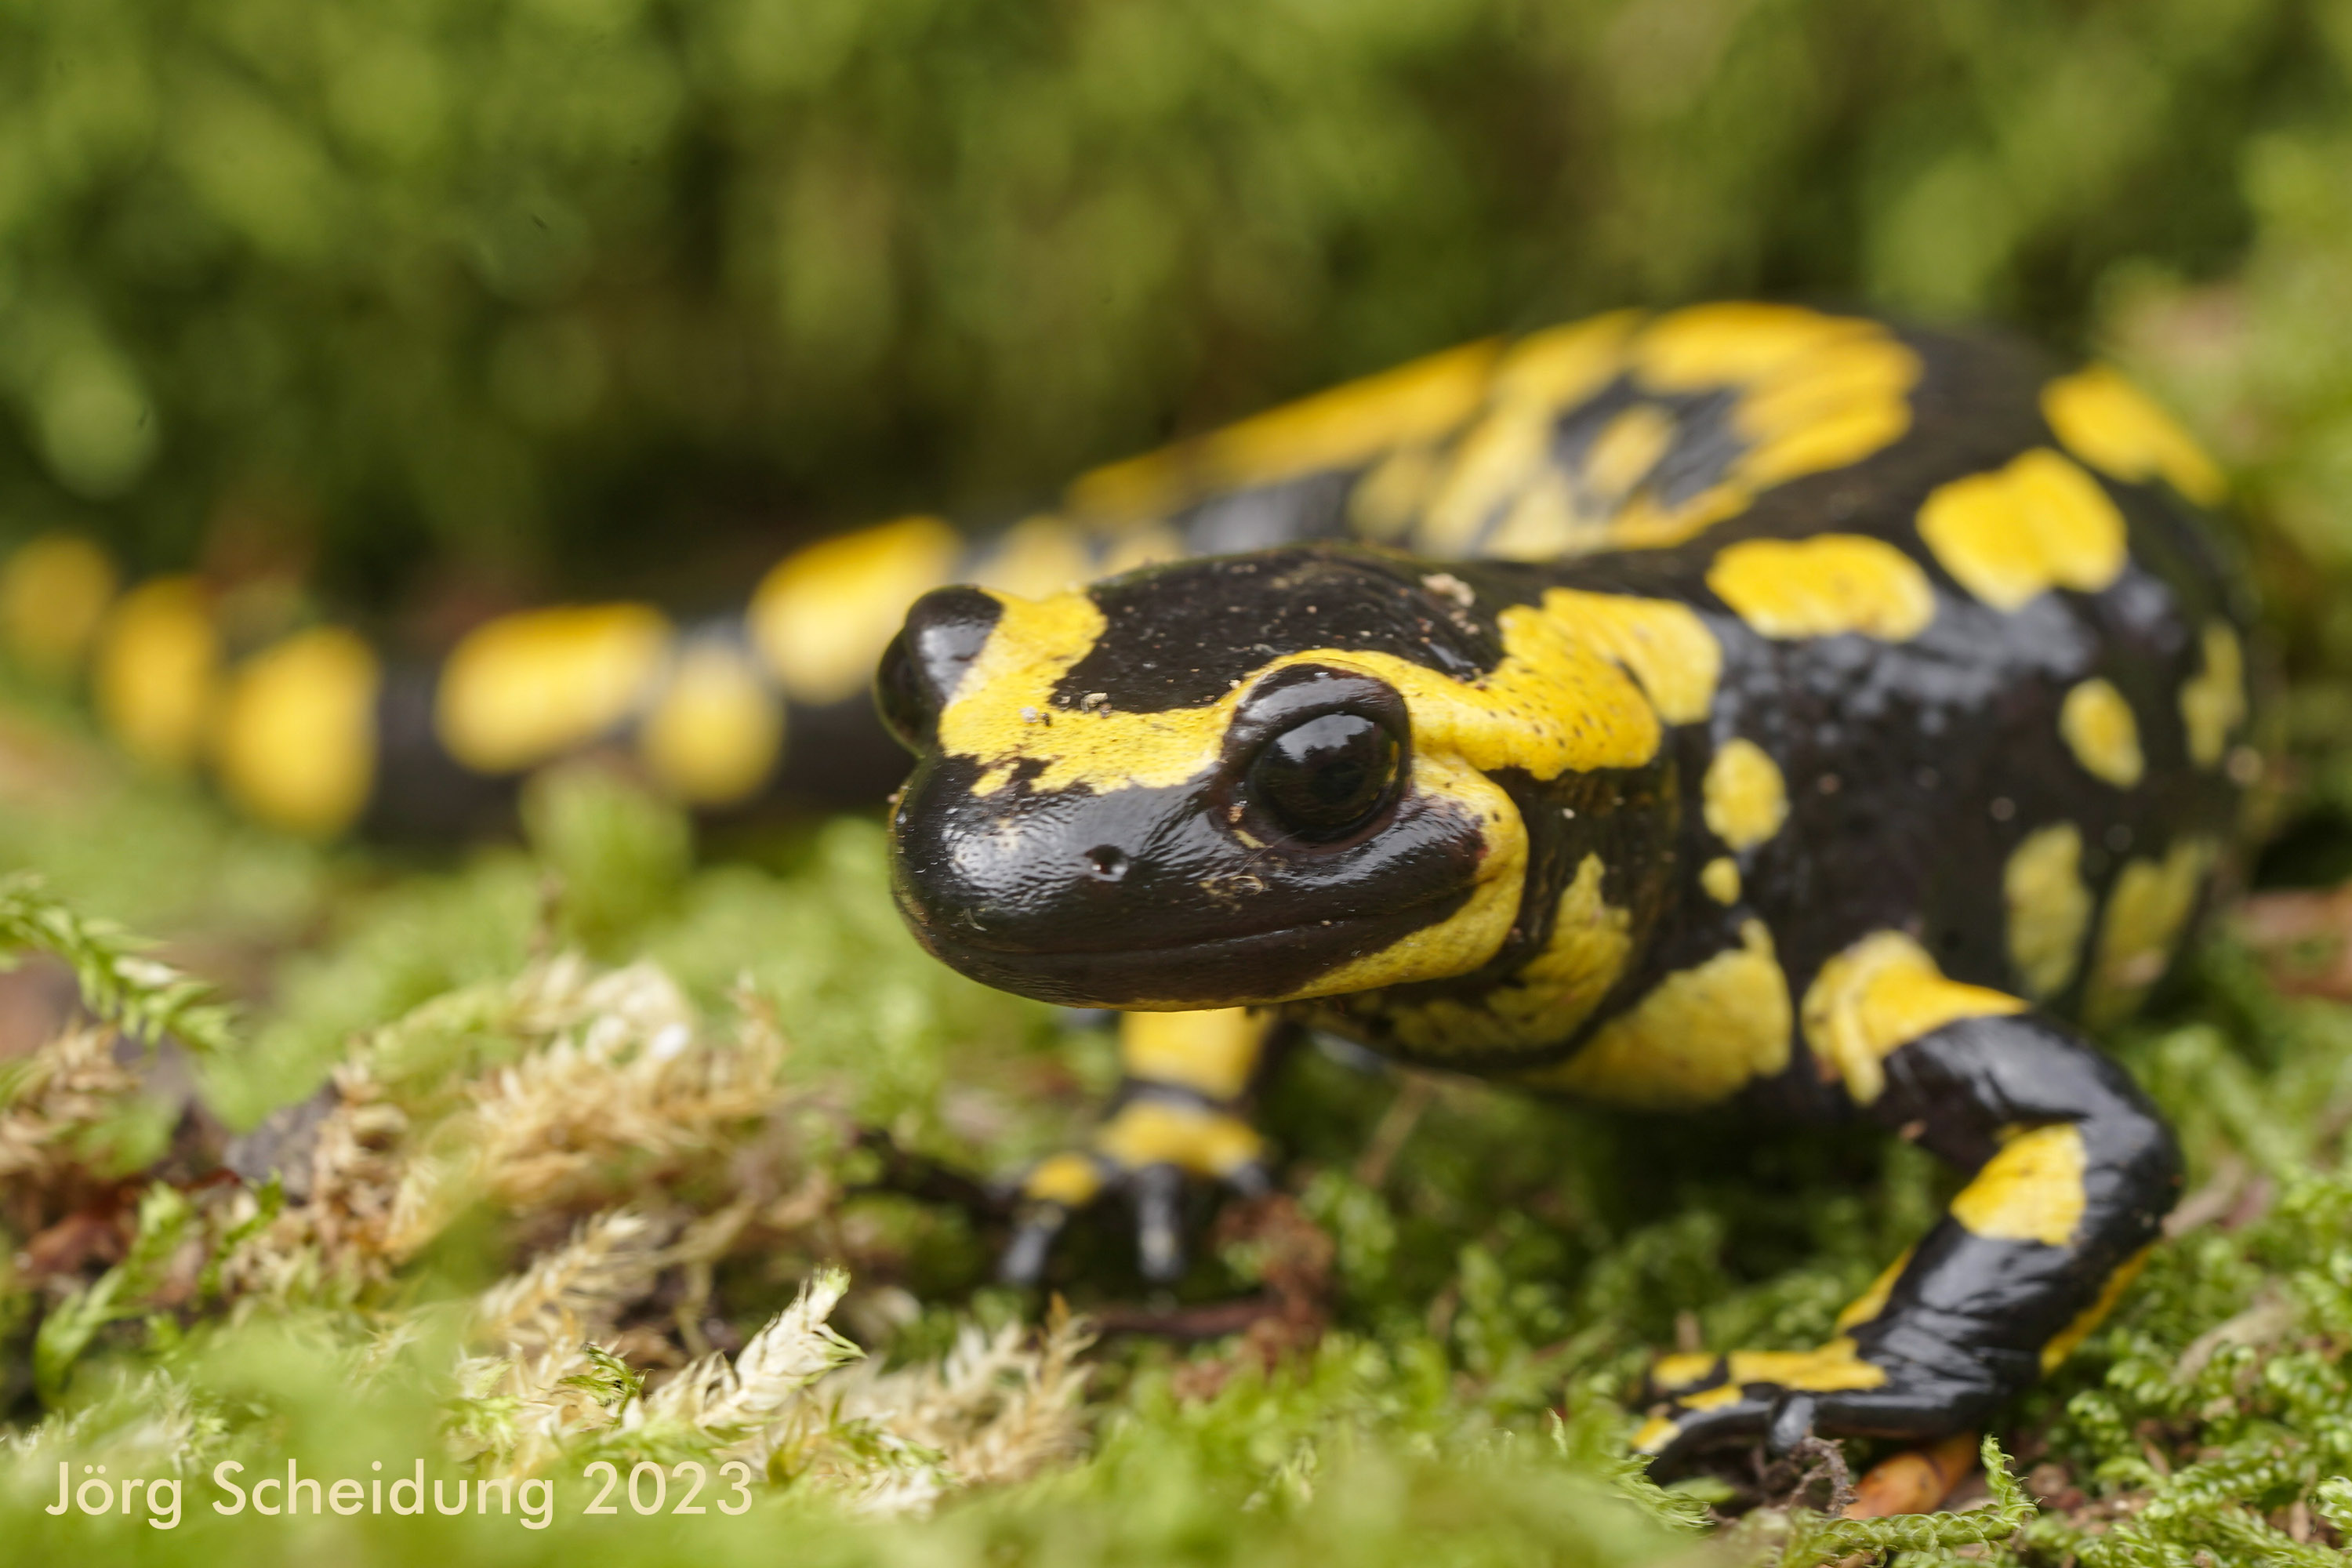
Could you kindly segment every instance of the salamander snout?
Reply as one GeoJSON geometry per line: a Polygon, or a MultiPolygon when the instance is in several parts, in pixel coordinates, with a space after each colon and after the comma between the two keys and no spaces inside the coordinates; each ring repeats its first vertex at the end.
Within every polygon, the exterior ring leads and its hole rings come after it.
{"type": "Polygon", "coordinates": [[[901,630],[886,649],[875,679],[876,704],[886,726],[903,746],[919,754],[933,740],[940,714],[983,648],[1001,615],[1000,602],[975,587],[954,586],[928,593],[912,606],[901,630]]]}

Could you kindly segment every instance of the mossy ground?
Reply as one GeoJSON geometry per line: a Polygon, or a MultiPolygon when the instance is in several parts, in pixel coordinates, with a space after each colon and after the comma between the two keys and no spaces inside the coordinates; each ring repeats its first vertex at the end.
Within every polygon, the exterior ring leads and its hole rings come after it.
{"type": "Polygon", "coordinates": [[[1114,1219],[1074,1236],[1060,1289],[1077,1322],[988,1281],[1000,1220],[977,1184],[1072,1136],[1113,1070],[1108,1034],[964,983],[919,954],[887,906],[877,825],[856,817],[779,830],[699,858],[683,821],[593,766],[551,779],[526,802],[524,842],[434,863],[300,849],[236,826],[199,798],[125,776],[37,703],[9,741],[21,767],[5,850],[48,881],[8,885],[2,937],[77,958],[99,1015],[179,1027],[163,1069],[94,1034],[37,1052],[71,989],[43,957],[10,981],[0,1185],[12,1261],[0,1283],[12,1429],[0,1476],[10,1532],[44,1562],[97,1550],[110,1561],[512,1560],[1024,1563],[1829,1563],[1872,1544],[2042,1564],[2329,1562],[2352,1515],[2352,1183],[2340,1160],[2352,1110],[2352,1007],[2282,993],[2273,971],[2326,974],[2329,923],[2290,903],[2262,929],[2221,921],[2157,1009],[2110,1042],[2183,1130],[2194,1172],[2181,1226],[2105,1329],[1993,1433],[2039,1504],[1832,1531],[1791,1469],[1659,1492],[1626,1458],[1623,1396],[1661,1346],[1802,1345],[1933,1215],[1951,1178],[1912,1149],[1866,1132],[1610,1117],[1302,1051],[1268,1093],[1266,1126],[1288,1154],[1285,1195],[1202,1226],[1202,1258],[1175,1292],[1145,1291],[1114,1219]],[[319,1475],[536,1476],[556,1483],[551,1526],[471,1517],[219,1517],[214,1465],[278,1471],[319,1475]],[[585,1515],[606,1462],[716,1465],[733,1456],[759,1479],[746,1516],[585,1515]],[[60,1462],[152,1478],[185,1472],[181,1523],[47,1515],[60,1462]],[[106,913],[171,936],[162,954],[228,978],[244,1005],[223,1020],[80,916],[106,913]],[[798,1294],[835,1264],[851,1276],[827,1330],[798,1294]],[[223,1156],[288,1167],[278,1186],[221,1173],[223,1156]]]}

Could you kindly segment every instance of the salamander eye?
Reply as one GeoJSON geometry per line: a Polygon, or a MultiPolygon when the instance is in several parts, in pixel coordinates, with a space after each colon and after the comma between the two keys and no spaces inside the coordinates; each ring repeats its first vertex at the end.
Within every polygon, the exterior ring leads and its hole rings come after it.
{"type": "Polygon", "coordinates": [[[1399,775],[1402,747],[1393,731],[1374,719],[1345,711],[1322,713],[1277,734],[1265,742],[1250,766],[1247,782],[1251,795],[1286,832],[1310,842],[1342,838],[1372,817],[1387,801],[1399,775]]]}

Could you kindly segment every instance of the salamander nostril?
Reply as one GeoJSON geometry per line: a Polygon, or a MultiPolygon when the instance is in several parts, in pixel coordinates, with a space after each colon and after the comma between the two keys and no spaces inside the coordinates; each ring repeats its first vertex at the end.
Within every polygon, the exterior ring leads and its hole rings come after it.
{"type": "Polygon", "coordinates": [[[1117,881],[1126,874],[1129,864],[1129,857],[1114,846],[1101,845],[1086,851],[1084,857],[1096,879],[1108,881],[1117,881]]]}

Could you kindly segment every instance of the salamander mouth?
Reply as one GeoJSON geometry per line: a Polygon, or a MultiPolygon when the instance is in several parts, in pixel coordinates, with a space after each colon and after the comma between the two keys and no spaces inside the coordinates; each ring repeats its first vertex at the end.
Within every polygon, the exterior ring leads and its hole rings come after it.
{"type": "Polygon", "coordinates": [[[1111,940],[1043,947],[994,945],[974,933],[914,922],[926,950],[960,972],[999,989],[1064,1005],[1144,1010],[1181,1010],[1264,1004],[1297,997],[1318,978],[1449,918],[1472,894],[1466,887],[1368,916],[1301,923],[1150,947],[1126,946],[1111,940]]]}

